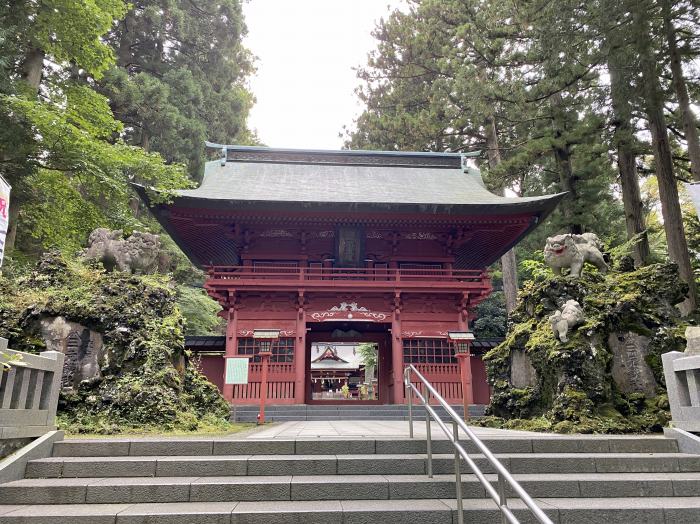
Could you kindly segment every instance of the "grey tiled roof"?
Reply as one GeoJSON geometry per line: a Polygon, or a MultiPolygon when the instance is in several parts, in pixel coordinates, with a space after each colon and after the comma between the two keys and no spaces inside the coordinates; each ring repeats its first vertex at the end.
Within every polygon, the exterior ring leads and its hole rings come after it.
{"type": "Polygon", "coordinates": [[[458,154],[349,151],[286,150],[243,146],[219,146],[222,160],[207,162],[202,183],[198,189],[176,191],[175,198],[167,203],[152,201],[150,192],[143,186],[133,185],[141,197],[150,207],[158,220],[193,262],[198,265],[236,265],[239,261],[239,247],[227,230],[238,216],[272,219],[277,217],[333,219],[334,213],[342,213],[345,219],[393,221],[408,218],[414,221],[431,220],[444,226],[454,223],[490,223],[494,228],[473,228],[470,239],[455,251],[455,268],[485,268],[533,230],[556,206],[564,194],[520,198],[507,198],[496,195],[487,190],[477,170],[463,170],[461,166],[464,158],[458,154]],[[200,222],[195,218],[203,214],[215,222],[200,222]]]}
{"type": "Polygon", "coordinates": [[[402,167],[377,166],[256,162],[228,162],[222,166],[219,161],[207,162],[203,183],[198,189],[177,191],[178,196],[216,201],[261,202],[301,202],[335,204],[392,204],[437,205],[441,207],[473,205],[536,208],[557,196],[506,198],[488,192],[476,170],[466,173],[458,168],[402,167]]]}

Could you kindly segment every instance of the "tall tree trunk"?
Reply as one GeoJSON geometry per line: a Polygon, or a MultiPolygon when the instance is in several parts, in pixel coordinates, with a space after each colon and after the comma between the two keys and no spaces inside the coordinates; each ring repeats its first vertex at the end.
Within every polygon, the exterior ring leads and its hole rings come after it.
{"type": "Polygon", "coordinates": [[[687,146],[693,180],[700,181],[700,139],[698,135],[697,122],[691,108],[685,80],[682,70],[680,53],[677,46],[675,28],[673,24],[670,1],[666,0],[663,5],[664,29],[668,47],[672,76],[672,84],[677,97],[687,146]]]}
{"type": "Polygon", "coordinates": [[[17,227],[19,215],[19,210],[20,208],[17,202],[13,199],[11,194],[8,216],[8,228],[5,240],[5,254],[11,253],[14,249],[17,233],[17,227]]]}
{"type": "Polygon", "coordinates": [[[697,293],[684,230],[676,180],[673,170],[671,151],[663,108],[663,97],[655,59],[651,46],[651,38],[647,7],[643,4],[632,8],[633,19],[635,26],[637,50],[639,54],[644,90],[644,103],[650,129],[665,232],[670,259],[678,265],[680,276],[689,285],[689,297],[681,307],[684,313],[688,313],[697,307],[697,293]]]}
{"type": "Polygon", "coordinates": [[[610,49],[608,60],[608,68],[611,80],[611,97],[615,123],[614,144],[617,149],[618,158],[617,160],[624,207],[627,236],[628,240],[639,234],[640,240],[631,248],[636,268],[645,265],[649,257],[650,252],[644,217],[636,163],[636,157],[634,131],[631,124],[632,113],[629,101],[630,95],[628,88],[630,76],[624,73],[624,62],[621,58],[621,50],[615,43],[610,49]]]}
{"type": "MultiPolygon", "coordinates": [[[[45,56],[44,51],[38,48],[30,48],[20,66],[20,73],[21,77],[28,85],[34,94],[38,94],[43,75],[43,63],[45,56]]],[[[15,188],[14,194],[10,200],[10,206],[8,220],[8,229],[5,241],[5,251],[8,255],[13,252],[15,247],[20,211],[20,202],[15,188]]]]}
{"type": "Polygon", "coordinates": [[[552,121],[555,143],[552,147],[553,153],[559,172],[560,183],[562,190],[567,192],[566,200],[560,208],[563,216],[567,221],[570,233],[577,234],[583,234],[583,227],[577,220],[572,206],[566,204],[578,200],[578,176],[574,175],[570,158],[571,154],[569,145],[561,142],[566,129],[565,118],[562,107],[563,101],[560,93],[555,93],[550,98],[550,103],[553,115],[553,121],[552,121]]]}
{"type": "MultiPolygon", "coordinates": [[[[515,309],[517,301],[518,282],[517,275],[517,259],[513,248],[501,257],[501,263],[503,279],[503,288],[505,299],[507,315],[515,309]]],[[[489,167],[493,169],[501,163],[501,158],[494,116],[490,114],[485,121],[485,132],[489,167]]],[[[505,192],[502,186],[500,192],[505,192]]]]}
{"type": "Polygon", "coordinates": [[[129,32],[129,25],[133,22],[134,10],[130,10],[119,24],[118,26],[119,30],[117,33],[119,36],[119,42],[117,46],[116,59],[116,66],[126,69],[127,71],[133,60],[133,56],[131,47],[132,43],[129,32]]]}
{"type": "Polygon", "coordinates": [[[21,76],[33,90],[36,93],[38,93],[43,74],[43,63],[45,56],[44,51],[38,48],[31,48],[27,53],[21,65],[21,76]]]}

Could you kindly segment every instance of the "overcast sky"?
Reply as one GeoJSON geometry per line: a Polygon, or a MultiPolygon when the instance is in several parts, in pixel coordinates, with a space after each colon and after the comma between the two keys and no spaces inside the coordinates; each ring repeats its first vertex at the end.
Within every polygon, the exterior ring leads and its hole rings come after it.
{"type": "Polygon", "coordinates": [[[249,33],[244,43],[258,58],[256,76],[251,79],[251,88],[257,100],[249,119],[250,127],[257,130],[259,138],[267,146],[318,149],[339,149],[343,142],[339,135],[343,125],[350,125],[362,109],[353,91],[359,82],[353,68],[366,63],[367,53],[375,47],[371,33],[378,19],[387,15],[389,6],[400,6],[400,0],[248,0],[243,7],[249,33]]]}

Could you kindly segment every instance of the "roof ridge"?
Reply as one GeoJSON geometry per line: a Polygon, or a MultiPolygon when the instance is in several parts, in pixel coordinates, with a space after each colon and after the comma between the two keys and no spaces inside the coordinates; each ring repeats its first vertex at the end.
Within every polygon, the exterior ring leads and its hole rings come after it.
{"type": "Polygon", "coordinates": [[[448,168],[463,168],[466,158],[480,155],[480,151],[467,153],[453,152],[414,152],[392,151],[350,150],[331,150],[276,148],[271,148],[259,146],[225,145],[206,142],[206,147],[219,149],[221,153],[220,160],[222,164],[230,162],[300,163],[298,164],[349,165],[380,166],[385,167],[425,167],[448,168]]]}

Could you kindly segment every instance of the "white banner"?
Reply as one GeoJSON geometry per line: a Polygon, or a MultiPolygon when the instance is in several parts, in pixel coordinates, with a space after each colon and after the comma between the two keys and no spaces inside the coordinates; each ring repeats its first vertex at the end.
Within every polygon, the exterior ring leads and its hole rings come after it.
{"type": "Polygon", "coordinates": [[[8,230],[9,216],[10,194],[11,187],[4,178],[0,175],[0,267],[2,266],[5,244],[5,240],[8,230]]]}

